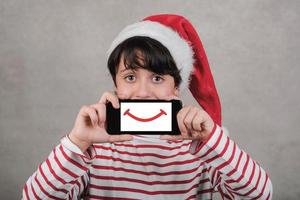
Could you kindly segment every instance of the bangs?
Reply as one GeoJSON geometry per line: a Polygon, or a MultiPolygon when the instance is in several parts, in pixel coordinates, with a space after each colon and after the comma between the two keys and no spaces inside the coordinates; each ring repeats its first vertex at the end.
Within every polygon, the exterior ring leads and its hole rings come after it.
{"type": "Polygon", "coordinates": [[[155,40],[150,43],[146,41],[141,38],[130,38],[124,45],[123,53],[124,65],[126,68],[135,69],[140,67],[158,74],[169,74],[172,70],[177,68],[175,63],[169,52],[167,48],[160,48],[163,46],[155,40]]]}
{"type": "Polygon", "coordinates": [[[125,68],[135,70],[138,68],[142,68],[150,71],[160,75],[170,75],[174,78],[176,87],[180,84],[181,80],[180,73],[168,49],[159,42],[149,37],[140,36],[136,36],[128,39],[124,41],[116,47],[109,57],[108,61],[108,65],[110,72],[113,76],[114,80],[122,57],[123,55],[123,60],[125,68]]]}

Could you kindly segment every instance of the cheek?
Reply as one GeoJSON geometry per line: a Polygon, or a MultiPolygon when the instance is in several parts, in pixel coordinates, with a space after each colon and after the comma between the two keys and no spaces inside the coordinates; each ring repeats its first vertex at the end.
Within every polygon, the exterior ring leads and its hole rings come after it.
{"type": "Polygon", "coordinates": [[[161,86],[160,87],[155,89],[156,96],[160,98],[171,96],[171,95],[175,95],[175,91],[176,91],[175,87],[172,86],[174,85],[168,85],[170,84],[161,86]]]}
{"type": "Polygon", "coordinates": [[[117,96],[121,99],[129,99],[132,93],[132,91],[131,87],[126,87],[126,85],[122,84],[120,84],[116,86],[115,89],[117,96]]]}

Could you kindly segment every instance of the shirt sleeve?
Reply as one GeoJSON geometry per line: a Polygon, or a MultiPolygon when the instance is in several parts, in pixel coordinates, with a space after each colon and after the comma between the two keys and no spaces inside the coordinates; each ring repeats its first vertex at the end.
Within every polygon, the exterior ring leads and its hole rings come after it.
{"type": "Polygon", "coordinates": [[[23,199],[79,199],[80,195],[84,192],[89,180],[88,172],[91,165],[92,161],[96,155],[95,150],[92,145],[84,154],[75,144],[71,142],[67,136],[61,139],[61,143],[54,148],[46,160],[39,165],[37,170],[29,178],[25,184],[23,190],[23,199]]]}
{"type": "Polygon", "coordinates": [[[253,199],[272,199],[272,183],[264,169],[246,153],[238,147],[238,145],[228,137],[226,131],[217,125],[215,125],[211,134],[208,140],[204,142],[193,140],[190,146],[190,153],[198,157],[205,162],[211,167],[210,173],[210,180],[215,190],[218,190],[224,199],[248,198],[253,199]]]}

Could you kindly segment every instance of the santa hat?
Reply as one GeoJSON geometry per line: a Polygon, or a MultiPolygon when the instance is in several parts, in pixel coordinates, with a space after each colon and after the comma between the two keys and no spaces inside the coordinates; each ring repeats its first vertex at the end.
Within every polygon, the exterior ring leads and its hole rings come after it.
{"type": "Polygon", "coordinates": [[[189,88],[193,96],[205,111],[211,116],[215,123],[221,126],[221,107],[218,95],[205,51],[198,35],[192,24],[185,18],[181,16],[170,14],[163,14],[159,15],[155,15],[147,17],[141,21],[125,27],[119,34],[112,43],[107,53],[110,55],[115,48],[126,39],[136,36],[146,36],[158,41],[168,49],[177,66],[180,71],[180,75],[182,79],[182,82],[180,86],[180,91],[189,88]]]}

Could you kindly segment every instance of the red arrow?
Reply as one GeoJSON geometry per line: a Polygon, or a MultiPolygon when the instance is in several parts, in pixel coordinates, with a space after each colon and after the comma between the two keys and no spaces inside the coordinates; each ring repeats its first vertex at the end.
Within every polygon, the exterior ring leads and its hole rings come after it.
{"type": "Polygon", "coordinates": [[[164,110],[160,109],[160,113],[159,113],[156,115],[150,118],[145,118],[147,119],[140,118],[134,115],[129,112],[130,110],[131,109],[127,109],[124,113],[123,115],[126,116],[124,115],[128,115],[132,118],[138,121],[143,122],[147,122],[152,121],[158,118],[163,115],[167,115],[167,114],[164,110]]]}

